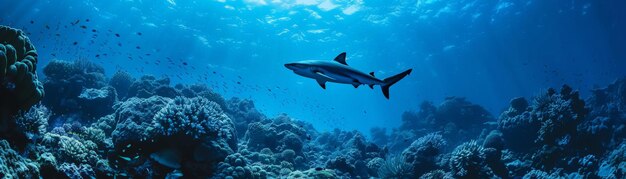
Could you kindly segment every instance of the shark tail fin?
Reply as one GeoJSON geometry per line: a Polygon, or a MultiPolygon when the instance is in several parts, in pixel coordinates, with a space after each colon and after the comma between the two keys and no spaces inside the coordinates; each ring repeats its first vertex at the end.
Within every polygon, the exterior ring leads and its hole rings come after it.
{"type": "Polygon", "coordinates": [[[412,72],[412,69],[408,69],[408,70],[390,77],[386,78],[382,81],[385,83],[381,86],[382,90],[383,93],[386,98],[389,99],[389,89],[392,85],[396,83],[412,72]]]}

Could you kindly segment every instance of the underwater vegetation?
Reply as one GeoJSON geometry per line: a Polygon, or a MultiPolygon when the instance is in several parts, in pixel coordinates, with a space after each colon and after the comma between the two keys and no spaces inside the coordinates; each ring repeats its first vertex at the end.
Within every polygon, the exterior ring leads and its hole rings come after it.
{"type": "Polygon", "coordinates": [[[424,101],[417,111],[407,111],[402,116],[401,125],[388,131],[384,128],[373,128],[369,138],[361,132],[336,129],[331,131],[317,131],[311,124],[284,114],[270,118],[259,111],[252,100],[237,98],[226,99],[205,84],[173,85],[168,77],[143,76],[135,77],[124,71],[117,71],[108,79],[104,68],[86,59],[53,60],[42,69],[46,79],[39,79],[36,74],[37,54],[27,37],[19,30],[1,26],[0,31],[0,164],[0,178],[110,178],[114,177],[149,178],[416,178],[625,178],[626,171],[626,79],[619,79],[607,87],[594,90],[586,99],[567,84],[557,89],[550,88],[530,99],[520,97],[511,100],[508,109],[495,116],[479,105],[460,97],[448,97],[440,105],[424,101]]]}

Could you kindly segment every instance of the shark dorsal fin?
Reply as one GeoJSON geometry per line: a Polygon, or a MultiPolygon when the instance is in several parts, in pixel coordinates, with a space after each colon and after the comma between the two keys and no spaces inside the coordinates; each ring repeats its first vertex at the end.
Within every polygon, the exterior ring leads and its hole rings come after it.
{"type": "Polygon", "coordinates": [[[375,77],[375,76],[374,72],[370,72],[369,74],[373,77],[375,77]]]}
{"type": "Polygon", "coordinates": [[[335,61],[342,64],[347,65],[349,65],[346,62],[346,52],[343,52],[337,56],[334,60],[335,61]]]}

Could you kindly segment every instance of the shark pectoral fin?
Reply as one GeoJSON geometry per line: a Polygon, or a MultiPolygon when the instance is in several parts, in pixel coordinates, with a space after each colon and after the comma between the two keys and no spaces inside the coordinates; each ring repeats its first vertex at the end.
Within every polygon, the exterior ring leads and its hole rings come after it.
{"type": "Polygon", "coordinates": [[[329,80],[335,80],[335,79],[331,77],[324,74],[324,73],[317,71],[319,72],[314,72],[317,74],[329,80]]]}
{"type": "Polygon", "coordinates": [[[369,84],[371,85],[367,85],[372,89],[374,88],[374,85],[373,84],[369,84]]]}
{"type": "Polygon", "coordinates": [[[320,80],[318,79],[316,80],[319,85],[324,89],[326,89],[326,87],[325,82],[327,81],[320,80]]]}
{"type": "Polygon", "coordinates": [[[354,79],[352,85],[355,87],[353,88],[358,88],[362,83],[361,84],[358,80],[354,79]]]}
{"type": "Polygon", "coordinates": [[[335,61],[344,65],[349,65],[346,62],[346,52],[343,52],[337,56],[334,60],[335,61]]]}

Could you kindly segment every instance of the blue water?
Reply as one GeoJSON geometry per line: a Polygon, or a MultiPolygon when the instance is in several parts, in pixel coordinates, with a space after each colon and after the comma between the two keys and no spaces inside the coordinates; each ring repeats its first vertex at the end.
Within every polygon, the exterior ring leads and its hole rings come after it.
{"type": "Polygon", "coordinates": [[[616,0],[511,1],[501,0],[446,1],[438,0],[401,1],[333,0],[248,0],[242,1],[220,0],[86,0],[0,0],[0,24],[25,30],[39,53],[40,67],[55,59],[68,60],[87,59],[105,66],[107,77],[119,70],[125,70],[137,77],[144,74],[170,77],[174,83],[206,83],[226,97],[237,97],[254,99],[258,109],[270,117],[285,113],[294,118],[310,122],[320,131],[337,128],[367,132],[371,127],[397,128],[403,111],[417,110],[421,101],[428,100],[438,103],[448,96],[460,96],[484,107],[496,116],[507,107],[509,99],[519,96],[532,97],[547,88],[568,84],[581,92],[582,96],[588,96],[591,89],[608,84],[617,78],[626,75],[626,1],[616,0]],[[366,72],[374,71],[380,77],[388,77],[411,67],[414,72],[391,88],[391,99],[385,99],[377,86],[373,91],[366,87],[355,89],[350,85],[328,83],[326,90],[321,89],[315,81],[298,76],[284,67],[285,63],[307,59],[331,60],[340,52],[347,52],[349,65],[366,72]]]}

